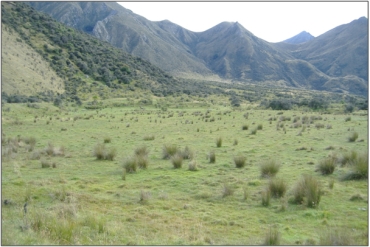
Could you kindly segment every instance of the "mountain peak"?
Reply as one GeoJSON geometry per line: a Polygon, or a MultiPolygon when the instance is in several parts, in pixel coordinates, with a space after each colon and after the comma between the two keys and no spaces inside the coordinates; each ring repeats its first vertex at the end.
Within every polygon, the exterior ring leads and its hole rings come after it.
{"type": "Polygon", "coordinates": [[[303,31],[302,32],[286,40],[285,40],[281,42],[292,44],[298,44],[306,42],[315,38],[315,37],[310,34],[309,32],[303,31]]]}

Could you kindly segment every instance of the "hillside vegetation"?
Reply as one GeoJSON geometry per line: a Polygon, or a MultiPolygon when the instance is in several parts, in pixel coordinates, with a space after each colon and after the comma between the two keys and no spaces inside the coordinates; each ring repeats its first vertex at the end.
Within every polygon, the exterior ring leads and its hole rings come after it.
{"type": "MultiPolygon", "coordinates": [[[[78,102],[82,99],[87,99],[92,96],[92,91],[101,97],[108,97],[117,96],[118,90],[122,92],[132,86],[141,83],[141,87],[153,87],[164,84],[167,85],[174,81],[173,77],[168,75],[158,68],[143,60],[129,55],[105,42],[100,41],[93,37],[66,26],[20,2],[4,2],[2,5],[2,22],[5,28],[12,32],[18,33],[20,42],[12,43],[7,43],[7,50],[3,50],[4,55],[11,54],[16,56],[13,51],[18,47],[18,43],[23,43],[26,48],[34,50],[32,51],[23,53],[22,56],[29,56],[25,61],[32,59],[32,55],[26,55],[37,53],[38,57],[42,57],[44,64],[54,70],[58,77],[63,79],[65,90],[65,96],[78,102]]],[[[22,80],[26,81],[33,84],[33,81],[29,81],[27,77],[14,77],[9,80],[16,84],[21,84],[22,80]]],[[[17,93],[26,95],[28,92],[25,88],[19,87],[17,93]]],[[[40,73],[44,72],[43,67],[37,67],[40,73]]],[[[3,57],[5,63],[10,62],[7,57],[3,57]]],[[[5,75],[8,75],[12,70],[8,70],[5,75]]],[[[6,93],[13,93],[4,88],[6,93]]],[[[15,35],[12,39],[17,39],[15,35]]]]}
{"type": "Polygon", "coordinates": [[[31,46],[24,42],[17,32],[15,32],[4,23],[2,27],[2,91],[11,94],[23,94],[28,96],[47,91],[51,91],[55,93],[64,93],[64,82],[41,56],[31,46]]]}

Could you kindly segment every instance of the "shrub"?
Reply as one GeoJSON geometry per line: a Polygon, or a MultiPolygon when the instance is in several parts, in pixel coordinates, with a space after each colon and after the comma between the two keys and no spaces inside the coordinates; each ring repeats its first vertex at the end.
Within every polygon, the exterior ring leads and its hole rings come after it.
{"type": "Polygon", "coordinates": [[[135,157],[130,157],[126,158],[123,162],[123,167],[126,171],[127,173],[131,173],[136,172],[138,164],[137,163],[137,158],[135,157]]]}
{"type": "Polygon", "coordinates": [[[293,191],[294,198],[294,202],[300,204],[304,202],[304,199],[306,199],[306,205],[309,207],[314,208],[318,206],[320,201],[322,192],[321,193],[320,185],[316,178],[312,176],[308,175],[304,175],[297,183],[293,191]]]}
{"type": "Polygon", "coordinates": [[[178,152],[178,149],[176,145],[170,144],[166,144],[168,145],[164,145],[162,151],[162,155],[163,159],[169,159],[173,156],[178,152]]]}
{"type": "Polygon", "coordinates": [[[216,157],[215,152],[211,151],[209,154],[209,162],[211,163],[215,163],[216,159],[216,157]]]}
{"type": "Polygon", "coordinates": [[[243,124],[245,125],[242,125],[242,130],[248,130],[249,126],[247,124],[243,124]]]}
{"type": "Polygon", "coordinates": [[[111,138],[109,137],[104,137],[104,143],[110,143],[111,142],[111,138]]]}
{"type": "Polygon", "coordinates": [[[258,130],[262,130],[263,129],[263,125],[262,124],[258,124],[257,129],[258,130]]]}
{"type": "Polygon", "coordinates": [[[269,189],[265,189],[267,190],[262,191],[261,196],[262,201],[262,205],[266,207],[270,205],[270,203],[271,193],[269,189]]]}
{"type": "Polygon", "coordinates": [[[345,118],[345,122],[351,121],[351,117],[349,116],[345,118]]]}
{"type": "Polygon", "coordinates": [[[233,195],[234,191],[234,187],[233,189],[230,185],[227,184],[224,184],[222,190],[222,196],[223,198],[229,196],[233,195]]]}
{"type": "Polygon", "coordinates": [[[198,170],[197,163],[195,160],[193,160],[189,162],[188,166],[188,170],[193,171],[197,171],[198,170]]]}
{"type": "Polygon", "coordinates": [[[220,137],[219,136],[216,140],[216,145],[217,147],[221,147],[222,145],[222,138],[220,137]]]}
{"type": "Polygon", "coordinates": [[[175,169],[178,169],[182,167],[183,158],[181,154],[178,153],[176,154],[175,155],[171,157],[171,161],[175,169]]]}
{"type": "Polygon", "coordinates": [[[276,175],[280,168],[280,164],[276,161],[271,159],[266,161],[265,161],[261,163],[260,168],[261,166],[261,176],[264,177],[272,177],[276,175]]]}
{"type": "Polygon", "coordinates": [[[241,168],[245,166],[246,157],[242,155],[239,155],[234,157],[234,162],[237,168],[241,168]]]}
{"type": "Polygon", "coordinates": [[[282,179],[275,178],[275,179],[270,180],[268,187],[269,191],[270,191],[272,196],[276,198],[280,198],[284,196],[286,192],[287,188],[287,186],[286,182],[282,179]]]}
{"type": "Polygon", "coordinates": [[[354,132],[348,137],[348,141],[351,142],[355,142],[356,141],[358,137],[358,133],[357,132],[354,132]]]}
{"type": "Polygon", "coordinates": [[[238,141],[239,140],[235,139],[233,145],[235,145],[233,146],[238,145],[238,141]]]}
{"type": "Polygon", "coordinates": [[[336,159],[332,157],[329,157],[325,159],[320,161],[318,165],[318,169],[321,173],[323,175],[329,175],[333,173],[335,169],[336,163],[336,159]]]}
{"type": "Polygon", "coordinates": [[[266,235],[265,240],[263,244],[263,245],[270,246],[275,246],[280,245],[280,234],[278,230],[275,228],[271,228],[270,226],[270,228],[266,235]]]}

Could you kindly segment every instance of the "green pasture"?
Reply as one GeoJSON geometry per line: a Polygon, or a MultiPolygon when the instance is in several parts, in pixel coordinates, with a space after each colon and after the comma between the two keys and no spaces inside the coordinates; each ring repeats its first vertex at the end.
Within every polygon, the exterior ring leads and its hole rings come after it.
{"type": "Polygon", "coordinates": [[[60,109],[50,104],[37,104],[38,108],[30,107],[25,104],[5,104],[2,110],[2,245],[233,245],[257,245],[266,244],[266,236],[271,229],[277,230],[279,238],[277,243],[283,245],[319,245],[331,233],[343,232],[354,245],[368,245],[368,179],[343,180],[344,176],[353,168],[349,165],[336,164],[333,174],[323,175],[317,170],[320,161],[328,157],[340,157],[354,150],[359,155],[368,152],[368,117],[366,111],[359,111],[349,114],[335,113],[327,114],[309,111],[273,111],[244,106],[235,109],[225,105],[188,102],[181,107],[111,107],[89,110],[82,107],[60,109]],[[293,188],[303,175],[312,175],[320,183],[321,197],[320,204],[313,208],[292,202],[293,188]],[[283,198],[271,198],[268,206],[262,205],[262,198],[271,178],[261,176],[260,165],[267,160],[274,160],[281,166],[275,178],[283,179],[288,187],[283,198]],[[189,170],[190,159],[184,159],[180,169],[175,169],[170,160],[162,158],[164,145],[175,144],[181,151],[187,147],[191,150],[197,167],[195,171],[189,170]],[[132,173],[124,172],[123,163],[126,158],[133,156],[135,149],[146,145],[149,153],[147,157],[148,167],[132,173]],[[103,142],[107,150],[116,150],[114,160],[97,160],[93,153],[95,146],[103,142]],[[237,168],[234,162],[235,156],[245,156],[245,167],[237,168]],[[347,138],[356,132],[359,137],[353,142],[349,142],[347,138]],[[215,163],[210,163],[208,156],[213,151],[216,157],[215,163]],[[223,138],[221,147],[216,146],[216,138],[223,138]],[[300,123],[304,119],[311,119],[311,123],[300,123]],[[47,154],[47,147],[52,147],[53,153],[47,154]],[[42,163],[50,164],[50,168],[42,168],[42,163]],[[226,187],[232,191],[230,195],[225,194],[226,187]],[[35,144],[27,143],[30,138],[34,138],[35,144]],[[27,214],[23,211],[27,201],[27,214]]]}

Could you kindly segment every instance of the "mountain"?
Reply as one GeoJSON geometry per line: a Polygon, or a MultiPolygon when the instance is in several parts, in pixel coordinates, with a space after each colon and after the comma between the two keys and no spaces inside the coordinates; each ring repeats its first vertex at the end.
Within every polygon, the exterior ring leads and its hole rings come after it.
{"type": "Polygon", "coordinates": [[[22,102],[43,100],[48,101],[66,99],[78,102],[98,97],[102,98],[119,97],[122,92],[141,90],[150,91],[159,96],[181,91],[183,87],[183,83],[157,67],[139,57],[135,57],[113,46],[107,42],[101,41],[93,36],[76,30],[61,23],[21,2],[1,2],[2,14],[1,18],[2,28],[2,96],[8,98],[7,102],[22,102]],[[13,96],[10,100],[8,96],[13,96]]]}
{"type": "Polygon", "coordinates": [[[171,72],[176,75],[196,74],[202,76],[211,76],[215,74],[198,58],[193,55],[187,46],[177,39],[169,32],[163,29],[157,23],[152,22],[113,2],[28,2],[32,7],[43,12],[47,13],[57,20],[67,25],[88,33],[100,39],[108,42],[135,56],[139,56],[152,63],[157,65],[167,72],[171,72]]]}
{"type": "Polygon", "coordinates": [[[291,44],[298,44],[306,42],[311,40],[315,38],[314,36],[313,36],[309,33],[305,31],[302,32],[288,39],[283,41],[283,42],[291,44]]]}
{"type": "Polygon", "coordinates": [[[362,17],[347,24],[341,25],[327,32],[308,42],[290,48],[290,54],[296,58],[305,60],[316,66],[321,71],[332,77],[356,76],[366,81],[368,80],[368,18],[362,17]]]}
{"type": "MultiPolygon", "coordinates": [[[[147,60],[175,76],[190,78],[200,77],[242,82],[275,84],[310,89],[335,91],[367,94],[368,84],[367,80],[368,68],[367,55],[368,47],[367,43],[368,31],[367,19],[361,19],[338,27],[324,34],[303,43],[288,43],[284,42],[276,43],[269,43],[255,36],[238,23],[223,22],[210,29],[203,32],[193,32],[167,20],[163,21],[152,22],[113,2],[28,2],[31,6],[50,15],[54,18],[70,26],[108,42],[129,53],[147,60]]],[[[301,33],[295,40],[305,36],[301,33]]]]}

